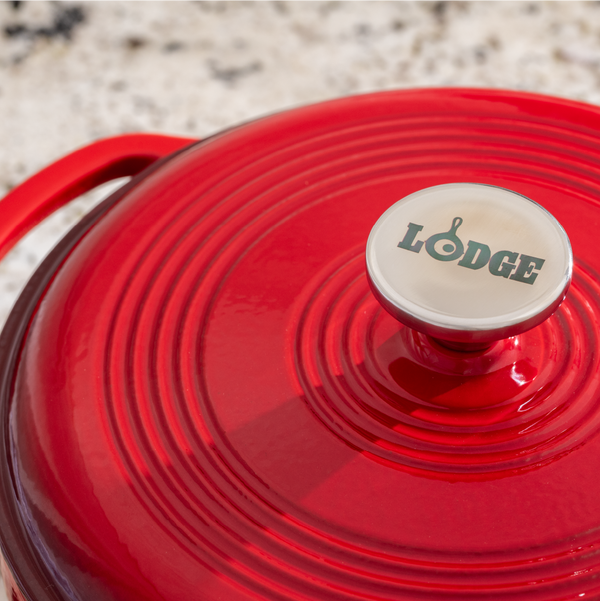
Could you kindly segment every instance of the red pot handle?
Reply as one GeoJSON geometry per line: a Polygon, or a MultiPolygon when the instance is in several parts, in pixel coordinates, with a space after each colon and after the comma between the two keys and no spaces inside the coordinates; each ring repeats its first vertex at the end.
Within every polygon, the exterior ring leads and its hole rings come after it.
{"type": "Polygon", "coordinates": [[[9,192],[0,202],[0,259],[4,256],[21,237],[50,214],[71,200],[101,184],[116,178],[135,175],[155,161],[197,141],[193,139],[152,134],[126,134],[97,141],[75,151],[48,166],[9,192]]]}

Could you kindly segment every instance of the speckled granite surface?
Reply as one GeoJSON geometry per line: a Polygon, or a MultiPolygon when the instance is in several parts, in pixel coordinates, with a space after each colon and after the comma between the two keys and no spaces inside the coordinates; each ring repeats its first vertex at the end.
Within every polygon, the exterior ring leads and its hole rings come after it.
{"type": "MultiPolygon", "coordinates": [[[[253,117],[305,103],[374,90],[421,86],[467,86],[515,88],[600,103],[600,2],[230,2],[0,2],[0,195],[46,164],[77,147],[97,138],[130,131],[153,131],[201,137],[253,117]]],[[[69,225],[103,195],[94,193],[64,209],[33,233],[0,265],[0,323],[4,320],[27,275],[69,225]]]]}
{"type": "MultiPolygon", "coordinates": [[[[155,131],[201,137],[256,116],[310,102],[379,89],[421,86],[479,86],[517,88],[600,103],[600,3],[591,2],[4,2],[0,4],[0,195],[52,160],[77,147],[97,138],[130,131],[155,131]]],[[[88,199],[62,212],[0,266],[0,323],[5,317],[30,268],[50,249],[56,236],[93,201],[88,199]]]]}

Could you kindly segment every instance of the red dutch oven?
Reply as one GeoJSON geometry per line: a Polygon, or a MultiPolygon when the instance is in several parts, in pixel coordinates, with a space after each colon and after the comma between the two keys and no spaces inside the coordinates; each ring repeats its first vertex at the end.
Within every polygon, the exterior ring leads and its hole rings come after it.
{"type": "Polygon", "coordinates": [[[134,134],[97,142],[56,162],[11,192],[0,204],[0,243],[4,253],[25,231],[66,201],[108,179],[132,174],[134,178],[83,219],[54,249],[30,281],[11,314],[0,340],[1,450],[0,532],[5,580],[10,600],[186,600],[211,601],[600,599],[600,399],[598,326],[600,318],[600,109],[574,102],[515,92],[452,89],[380,93],[333,101],[264,118],[202,141],[134,134]],[[397,294],[380,281],[378,228],[388,228],[392,242],[380,261],[394,262],[397,294]],[[449,273],[465,279],[460,294],[439,287],[449,273]],[[491,213],[464,203],[485,188],[491,213]],[[514,319],[499,305],[528,293],[514,319]],[[466,311],[449,322],[440,303],[466,311]],[[484,236],[475,224],[489,222],[484,236]]]}

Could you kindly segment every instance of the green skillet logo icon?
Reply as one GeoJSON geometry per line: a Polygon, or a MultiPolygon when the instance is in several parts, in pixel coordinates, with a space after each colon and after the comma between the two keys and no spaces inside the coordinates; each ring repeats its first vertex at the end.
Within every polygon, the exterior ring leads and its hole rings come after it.
{"type": "Polygon", "coordinates": [[[409,222],[407,231],[404,237],[397,246],[401,248],[418,254],[424,245],[428,254],[435,260],[447,262],[459,259],[458,266],[473,270],[479,270],[487,265],[489,272],[493,275],[528,284],[533,285],[546,260],[544,259],[506,250],[501,250],[492,254],[490,246],[470,239],[465,252],[463,241],[457,236],[457,230],[463,222],[462,217],[455,217],[448,231],[432,235],[426,240],[416,240],[419,233],[423,230],[424,226],[409,222]]]}

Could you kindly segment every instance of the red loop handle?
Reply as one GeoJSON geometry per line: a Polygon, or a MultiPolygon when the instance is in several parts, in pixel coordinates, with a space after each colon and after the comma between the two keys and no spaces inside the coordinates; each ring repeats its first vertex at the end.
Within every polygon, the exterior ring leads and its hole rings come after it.
{"type": "Polygon", "coordinates": [[[155,161],[197,141],[193,139],[152,134],[127,134],[97,141],[73,152],[45,168],[9,192],[0,203],[0,259],[4,256],[21,237],[50,214],[71,200],[101,184],[117,178],[135,175],[155,161]]]}

